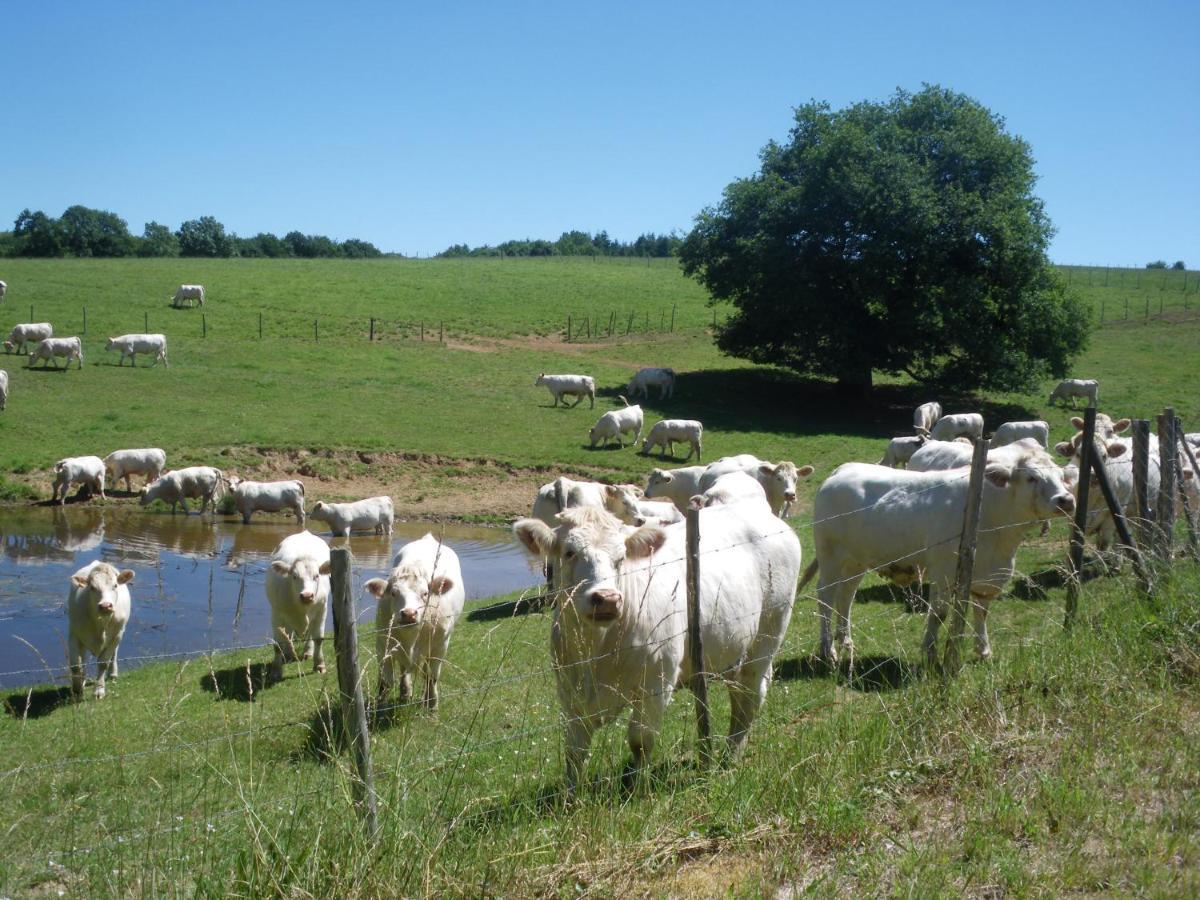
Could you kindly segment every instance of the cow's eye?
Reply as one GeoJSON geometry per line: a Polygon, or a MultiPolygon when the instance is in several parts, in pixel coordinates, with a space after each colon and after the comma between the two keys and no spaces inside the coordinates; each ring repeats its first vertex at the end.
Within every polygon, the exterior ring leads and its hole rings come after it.
{"type": "Polygon", "coordinates": [[[565,550],[563,555],[565,560],[571,560],[576,556],[575,551],[571,549],[565,550]]]}

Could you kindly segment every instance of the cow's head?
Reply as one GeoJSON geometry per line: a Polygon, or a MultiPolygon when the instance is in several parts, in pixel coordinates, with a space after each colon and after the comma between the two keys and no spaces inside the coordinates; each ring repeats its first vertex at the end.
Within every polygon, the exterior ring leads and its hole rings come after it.
{"type": "Polygon", "coordinates": [[[115,608],[118,586],[134,580],[135,573],[128,569],[119,571],[113,566],[107,563],[99,563],[86,573],[72,575],[72,582],[78,588],[87,591],[95,615],[104,618],[111,616],[115,608]]]}
{"type": "Polygon", "coordinates": [[[814,470],[814,466],[808,465],[797,468],[795,464],[789,461],[785,461],[778,464],[764,463],[760,465],[757,474],[758,479],[763,486],[776,514],[784,504],[790,504],[796,500],[797,479],[810,477],[814,470]]]}
{"type": "Polygon", "coordinates": [[[627,524],[633,524],[639,515],[638,502],[638,489],[632,485],[604,485],[604,505],[607,510],[627,524]]]}
{"type": "Polygon", "coordinates": [[[10,340],[3,341],[3,345],[5,352],[10,354],[15,348],[15,344],[10,340]]]}
{"type": "Polygon", "coordinates": [[[389,599],[392,605],[393,625],[407,626],[421,624],[431,599],[445,594],[455,587],[455,582],[448,576],[441,574],[430,577],[428,572],[419,567],[404,565],[393,570],[387,578],[373,578],[366,582],[365,589],[378,600],[389,599]]]}
{"type": "Polygon", "coordinates": [[[625,598],[620,589],[620,577],[625,567],[645,560],[664,544],[667,532],[659,525],[647,525],[633,530],[623,529],[619,520],[603,510],[584,507],[566,510],[558,515],[559,526],[553,530],[537,519],[521,519],[514,526],[514,531],[529,553],[540,559],[548,560],[553,570],[552,589],[556,592],[560,608],[570,607],[581,621],[606,628],[620,618],[625,607],[625,598]]]}
{"type": "Polygon", "coordinates": [[[534,386],[539,386],[545,384],[545,373],[540,373],[535,382],[534,386]]]}
{"type": "Polygon", "coordinates": [[[108,338],[106,344],[106,351],[114,349],[117,345],[115,338],[108,338]]]}
{"type": "Polygon", "coordinates": [[[315,603],[321,592],[320,577],[330,574],[331,566],[329,559],[319,563],[311,557],[302,557],[289,564],[282,560],[273,560],[271,564],[272,571],[279,576],[288,578],[298,600],[305,605],[315,603]]]}
{"type": "Polygon", "coordinates": [[[645,498],[652,498],[666,495],[669,486],[675,477],[670,471],[656,468],[651,471],[644,493],[645,498]]]}
{"type": "Polygon", "coordinates": [[[1028,510],[1028,515],[1034,519],[1048,519],[1057,515],[1069,516],[1074,513],[1076,501],[1062,470],[1048,453],[1039,447],[1035,450],[1028,450],[1014,459],[989,462],[985,471],[985,479],[991,487],[1008,492],[1019,508],[1028,510]]]}

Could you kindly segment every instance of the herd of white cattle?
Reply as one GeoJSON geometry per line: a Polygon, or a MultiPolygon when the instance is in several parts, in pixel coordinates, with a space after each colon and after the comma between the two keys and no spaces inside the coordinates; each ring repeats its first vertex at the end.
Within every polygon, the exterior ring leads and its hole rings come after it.
{"type": "MultiPolygon", "coordinates": [[[[815,493],[812,524],[816,558],[802,575],[800,542],[785,518],[812,466],[742,454],[703,465],[651,470],[644,486],[589,482],[560,477],[538,488],[530,516],[514,523],[514,534],[543,567],[554,602],[550,652],[566,727],[567,781],[572,788],[582,776],[594,731],[630,710],[627,739],[636,767],[650,754],[675,688],[688,682],[696,666],[687,641],[685,513],[697,510],[700,540],[700,615],[704,671],[719,678],[730,690],[731,714],[726,753],[737,757],[769,689],[773,660],[784,639],[798,592],[816,574],[820,657],[831,664],[851,649],[850,608],[862,577],[873,571],[901,585],[928,584],[930,606],[921,650],[934,665],[938,632],[949,612],[973,441],[984,437],[984,419],[974,412],[945,415],[936,401],[914,411],[913,435],[893,438],[879,463],[847,462],[837,467],[815,493]]],[[[1060,467],[1048,450],[1049,428],[1045,421],[1003,423],[990,436],[971,603],[977,654],[985,660],[992,654],[986,627],[989,605],[1013,575],[1018,546],[1033,529],[1074,513],[1082,418],[1071,419],[1077,433],[1054,447],[1069,463],[1060,467]]],[[[363,588],[377,600],[378,704],[385,704],[398,681],[401,702],[412,697],[412,676],[424,678],[423,704],[436,709],[439,675],[465,596],[461,568],[454,550],[429,534],[401,548],[387,577],[370,579],[363,588]]],[[[245,524],[256,511],[292,510],[301,529],[306,523],[304,484],[296,480],[252,483],[203,465],[167,472],[162,450],[138,449],[56,463],[55,497],[60,503],[71,483],[87,484],[103,496],[104,479],[144,475],[141,503],[201,501],[202,514],[227,486],[245,524]]],[[[322,649],[329,593],[330,550],[327,542],[303,529],[281,541],[265,576],[275,651],[268,678],[283,679],[285,661],[311,658],[314,672],[325,672],[322,649]]],[[[106,676],[117,675],[117,648],[130,615],[129,572],[96,561],[72,575],[69,599],[69,658],[74,692],[82,692],[84,650],[97,657],[96,697],[104,696],[106,676]]],[[[1122,506],[1135,515],[1127,420],[1097,413],[1095,443],[1122,506]]],[[[352,503],[316,503],[306,517],[328,523],[336,536],[358,531],[392,532],[393,508],[389,497],[374,497],[352,503]]],[[[642,446],[673,454],[673,442],[688,443],[699,458],[702,425],[692,420],[663,420],[652,428],[642,446]]],[[[592,441],[642,433],[642,411],[623,398],[624,407],[604,413],[591,431],[592,441]]],[[[542,375],[535,382],[550,389],[556,407],[566,396],[595,398],[595,380],[585,375],[542,375]]],[[[1113,519],[1098,496],[1091,498],[1087,531],[1102,551],[1113,544],[1113,519]]],[[[630,396],[656,386],[663,398],[673,395],[674,371],[646,368],[625,388],[630,396]]],[[[1095,381],[1061,384],[1051,398],[1096,397],[1095,381]]],[[[1150,497],[1158,493],[1157,441],[1151,438],[1150,497]]],[[[1200,481],[1184,461],[1181,469],[1194,495],[1200,481]]],[[[949,625],[955,636],[966,630],[965,620],[949,625]]],[[[1200,449],[1200,433],[1185,436],[1200,449]]]]}

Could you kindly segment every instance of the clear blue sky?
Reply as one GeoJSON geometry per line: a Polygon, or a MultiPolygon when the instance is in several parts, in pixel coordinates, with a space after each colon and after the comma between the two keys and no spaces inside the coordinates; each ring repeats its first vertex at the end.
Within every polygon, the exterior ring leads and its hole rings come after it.
{"type": "Polygon", "coordinates": [[[814,97],[838,106],[933,82],[974,96],[1034,147],[1041,195],[1059,232],[1051,254],[1057,262],[1136,264],[1159,258],[1200,267],[1200,2],[822,3],[552,3],[66,2],[9,3],[0,4],[3,44],[0,228],[26,206],[56,215],[74,203],[116,211],[139,233],[147,219],[171,225],[209,213],[237,233],[300,231],[371,240],[383,249],[427,255],[460,241],[475,245],[582,229],[629,241],[644,231],[687,230],[699,209],[717,202],[726,183],[755,171],[759,147],[787,135],[793,107],[814,97]]]}

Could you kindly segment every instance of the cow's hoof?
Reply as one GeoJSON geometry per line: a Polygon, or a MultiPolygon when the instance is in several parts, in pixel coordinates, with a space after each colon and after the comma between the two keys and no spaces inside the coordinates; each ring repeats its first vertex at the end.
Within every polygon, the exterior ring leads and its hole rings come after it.
{"type": "Polygon", "coordinates": [[[314,666],[313,671],[318,674],[324,675],[328,671],[326,666],[323,662],[314,666]]]}

